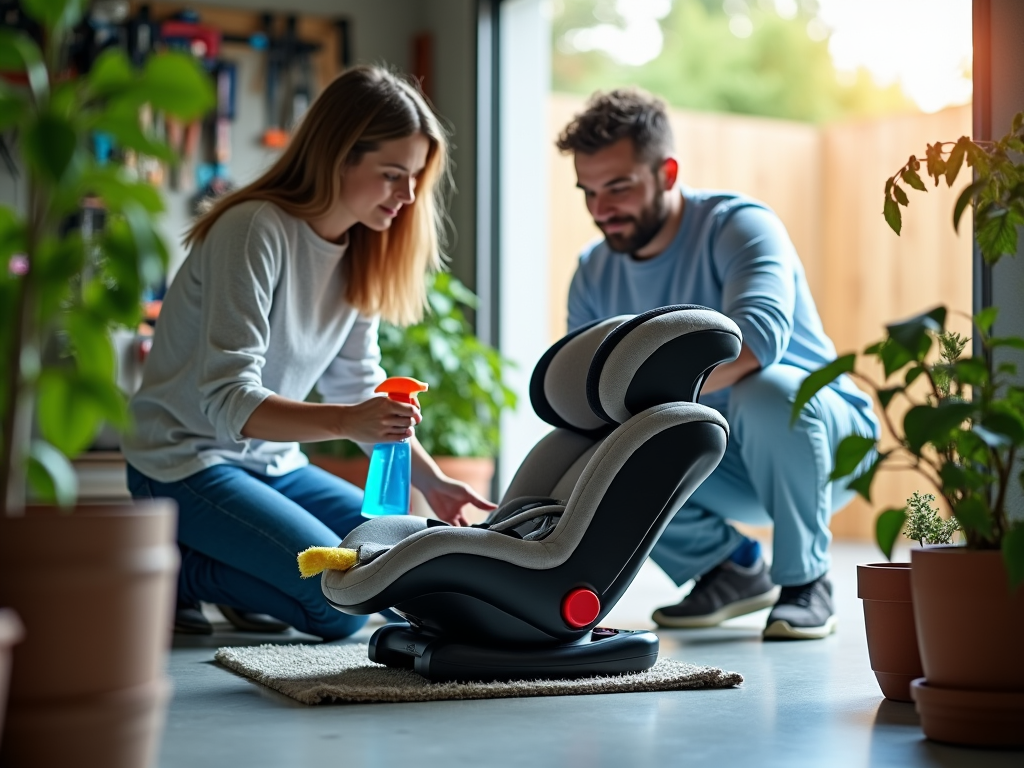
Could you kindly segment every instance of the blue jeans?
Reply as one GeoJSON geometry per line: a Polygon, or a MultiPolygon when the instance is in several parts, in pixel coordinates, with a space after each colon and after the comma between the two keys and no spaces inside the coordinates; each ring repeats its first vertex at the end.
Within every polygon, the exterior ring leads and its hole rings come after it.
{"type": "Polygon", "coordinates": [[[160,483],[128,466],[128,487],[134,498],[172,498],[179,507],[178,541],[182,556],[178,590],[179,600],[226,604],[243,611],[269,614],[306,633],[332,640],[347,637],[362,627],[368,618],[341,613],[329,605],[321,591],[320,578],[300,579],[296,554],[310,546],[336,546],[345,535],[363,521],[360,515],[362,490],[312,465],[278,477],[260,475],[230,464],[212,466],[177,482],[160,483]]]}
{"type": "MultiPolygon", "coordinates": [[[[830,483],[836,446],[849,434],[874,437],[878,426],[873,413],[860,410],[830,388],[822,389],[803,410],[796,424],[790,429],[790,415],[793,400],[807,372],[792,366],[775,364],[743,379],[732,387],[725,415],[731,427],[728,449],[719,466],[680,509],[652,551],[652,559],[679,585],[712,569],[728,557],[744,539],[726,520],[774,527],[772,581],[782,586],[806,584],[829,571],[830,517],[852,499],[855,493],[845,488],[849,478],[830,483]]],[[[874,457],[872,452],[858,471],[863,471],[874,457]]]]}

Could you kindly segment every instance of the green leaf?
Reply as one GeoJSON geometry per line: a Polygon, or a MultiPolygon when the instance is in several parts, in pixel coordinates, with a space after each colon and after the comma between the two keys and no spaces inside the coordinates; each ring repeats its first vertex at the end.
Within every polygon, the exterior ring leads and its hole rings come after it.
{"type": "Polygon", "coordinates": [[[988,182],[985,180],[979,180],[966,187],[960,194],[955,204],[953,215],[953,220],[954,230],[958,232],[959,221],[963,213],[976,194],[986,187],[988,182]]]}
{"type": "MultiPolygon", "coordinates": [[[[901,369],[906,365],[914,360],[913,356],[900,345],[890,339],[886,339],[879,351],[878,356],[881,360],[886,378],[889,378],[892,374],[901,369]]],[[[913,370],[921,370],[919,367],[908,371],[907,378],[912,382],[919,374],[913,374],[913,370]]]]}
{"type": "Polygon", "coordinates": [[[992,265],[1004,255],[1016,253],[1018,240],[1017,227],[1024,223],[1024,218],[1014,210],[990,206],[978,211],[975,220],[975,239],[986,262],[992,265]]]}
{"type": "Polygon", "coordinates": [[[987,344],[990,348],[1005,347],[1016,349],[1024,350],[1024,338],[1012,336],[1006,337],[992,337],[987,340],[987,344]]]}
{"type": "Polygon", "coordinates": [[[182,53],[168,52],[151,56],[147,61],[139,82],[140,92],[153,107],[166,112],[182,120],[193,120],[206,114],[215,104],[215,93],[208,75],[194,57],[182,53]]]}
{"type": "Polygon", "coordinates": [[[135,73],[126,54],[120,47],[110,47],[101,52],[89,72],[87,80],[89,90],[92,96],[107,96],[118,93],[132,86],[135,80],[135,73]]]}
{"type": "Polygon", "coordinates": [[[1008,411],[987,414],[982,423],[985,428],[998,434],[1006,436],[1009,440],[1018,445],[1024,443],[1024,422],[1019,415],[1008,411]]]}
{"type": "Polygon", "coordinates": [[[152,185],[142,182],[136,182],[128,178],[117,166],[109,165],[104,167],[93,167],[83,174],[81,185],[85,190],[101,198],[109,211],[121,212],[128,203],[137,203],[150,213],[162,213],[165,207],[159,192],[152,185]]]}
{"type": "Polygon", "coordinates": [[[820,369],[809,374],[800,386],[791,411],[791,425],[795,424],[804,406],[822,389],[827,386],[842,374],[851,372],[854,368],[856,354],[851,353],[838,358],[820,369]]]}
{"type": "Polygon", "coordinates": [[[902,178],[908,185],[917,190],[926,192],[927,188],[916,171],[911,168],[906,168],[901,173],[902,178]]]}
{"type": "Polygon", "coordinates": [[[985,335],[987,335],[998,315],[998,307],[986,307],[973,316],[973,324],[985,335]]]}
{"type": "Polygon", "coordinates": [[[890,508],[881,513],[876,520],[875,531],[877,544],[888,561],[892,560],[892,551],[906,521],[907,515],[905,508],[890,508]]]}
{"type": "Polygon", "coordinates": [[[41,51],[32,39],[25,33],[0,26],[0,70],[19,73],[25,72],[30,88],[37,103],[44,102],[49,95],[49,76],[44,63],[41,51]]]}
{"type": "Polygon", "coordinates": [[[909,200],[905,192],[902,188],[898,186],[894,186],[892,191],[897,203],[905,207],[909,205],[909,200]]]}
{"type": "Polygon", "coordinates": [[[952,367],[952,372],[954,377],[959,383],[974,386],[983,386],[989,382],[989,372],[988,365],[983,358],[964,358],[956,362],[952,367]]]}
{"type": "Polygon", "coordinates": [[[168,146],[147,136],[141,129],[137,107],[127,104],[122,104],[117,107],[105,110],[93,124],[94,129],[111,135],[120,147],[135,150],[140,153],[169,163],[176,160],[176,156],[168,146]]]}
{"type": "Polygon", "coordinates": [[[109,333],[105,324],[82,312],[69,317],[67,328],[74,351],[78,369],[86,378],[102,380],[113,380],[117,372],[116,357],[109,333]]]}
{"type": "Polygon", "coordinates": [[[903,422],[904,434],[910,450],[918,455],[925,444],[929,442],[938,447],[944,445],[950,432],[958,427],[974,413],[973,404],[944,401],[935,406],[927,405],[915,406],[908,411],[903,422]]]}
{"type": "Polygon", "coordinates": [[[979,424],[974,424],[971,428],[971,432],[978,436],[986,445],[997,450],[1011,445],[1012,441],[1006,436],[990,430],[979,424]]]}
{"type": "Polygon", "coordinates": [[[94,438],[102,421],[102,414],[96,404],[77,387],[70,376],[64,373],[48,370],[41,376],[39,384],[38,419],[42,436],[67,456],[76,456],[88,447],[94,438]]]}
{"type": "Polygon", "coordinates": [[[916,359],[920,361],[924,359],[931,347],[932,343],[931,333],[940,333],[943,329],[946,316],[946,309],[943,305],[904,321],[886,326],[889,338],[902,347],[916,359]]]}
{"type": "Polygon", "coordinates": [[[892,230],[899,236],[901,232],[902,222],[902,216],[897,203],[893,198],[886,197],[883,210],[885,220],[892,230]]]}
{"type": "Polygon", "coordinates": [[[62,180],[70,164],[76,148],[77,134],[73,127],[67,120],[51,114],[42,114],[28,129],[22,140],[23,151],[29,164],[39,175],[56,184],[62,180]]]}
{"type": "Polygon", "coordinates": [[[962,166],[965,157],[966,149],[965,142],[971,141],[966,137],[961,137],[956,143],[950,154],[945,170],[945,179],[947,183],[947,187],[951,187],[955,180],[962,166]]]}
{"type": "Polygon", "coordinates": [[[27,100],[15,92],[4,92],[0,91],[0,131],[3,131],[21,122],[28,112],[29,106],[27,100]]]}
{"type": "Polygon", "coordinates": [[[871,497],[870,492],[874,477],[878,469],[884,462],[890,453],[879,453],[876,459],[865,472],[860,475],[849,482],[846,487],[856,492],[867,501],[871,503],[871,497]]]}
{"type": "Polygon", "coordinates": [[[905,387],[894,387],[876,390],[876,394],[881,404],[883,409],[887,408],[894,396],[905,391],[905,387]]]}
{"type": "Polygon", "coordinates": [[[851,475],[858,467],[866,456],[875,448],[876,442],[874,438],[864,437],[857,435],[850,435],[843,439],[837,447],[834,464],[834,468],[830,476],[830,480],[836,480],[851,475]]]}
{"type": "Polygon", "coordinates": [[[1004,533],[1001,548],[1005,566],[1009,576],[1011,590],[1019,589],[1024,580],[1024,523],[1018,521],[1004,533]]]}
{"type": "Polygon", "coordinates": [[[985,539],[990,539],[993,531],[992,522],[992,515],[987,503],[980,496],[971,494],[958,502],[954,508],[954,514],[964,531],[969,534],[976,534],[985,539]]]}
{"type": "Polygon", "coordinates": [[[26,14],[30,17],[44,25],[49,32],[57,31],[56,37],[61,37],[60,31],[74,27],[81,19],[85,3],[84,0],[21,0],[21,4],[26,14]]]}
{"type": "Polygon", "coordinates": [[[74,504],[77,496],[77,476],[71,464],[64,454],[48,443],[38,439],[31,442],[27,477],[37,497],[44,501],[57,504],[63,508],[69,508],[74,504]]]}

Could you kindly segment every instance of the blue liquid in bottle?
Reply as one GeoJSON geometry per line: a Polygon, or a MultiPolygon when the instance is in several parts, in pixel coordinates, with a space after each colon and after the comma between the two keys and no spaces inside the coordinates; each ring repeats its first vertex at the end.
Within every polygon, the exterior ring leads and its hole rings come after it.
{"type": "Polygon", "coordinates": [[[403,515],[408,513],[410,502],[411,472],[411,457],[410,446],[407,441],[390,443],[380,443],[375,445],[371,456],[361,513],[363,517],[371,518],[388,515],[403,515]]]}

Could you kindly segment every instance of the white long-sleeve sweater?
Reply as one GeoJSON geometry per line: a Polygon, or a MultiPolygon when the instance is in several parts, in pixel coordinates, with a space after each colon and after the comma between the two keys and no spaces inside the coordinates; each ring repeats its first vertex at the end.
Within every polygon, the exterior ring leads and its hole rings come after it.
{"type": "Polygon", "coordinates": [[[302,401],[315,385],[326,402],[356,403],[372,397],[374,387],[384,379],[377,337],[378,318],[362,315],[344,299],[343,257],[347,246],[325,242],[303,221],[290,216],[271,203],[255,201],[238,204],[222,214],[203,241],[193,247],[165,296],[141,387],[129,403],[135,426],[122,442],[127,461],[145,475],[162,482],[178,481],[214,464],[231,463],[268,475],[281,475],[308,464],[297,444],[243,438],[241,430],[256,407],[271,394],[302,401]]]}

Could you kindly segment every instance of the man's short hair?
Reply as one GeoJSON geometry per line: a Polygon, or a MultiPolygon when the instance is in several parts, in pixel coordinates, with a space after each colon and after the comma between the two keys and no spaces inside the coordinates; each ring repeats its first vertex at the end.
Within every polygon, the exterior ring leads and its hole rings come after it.
{"type": "Polygon", "coordinates": [[[674,152],[673,137],[664,103],[645,91],[635,88],[624,88],[605,92],[598,91],[589,99],[583,112],[576,115],[559,136],[555,146],[563,153],[593,154],[625,138],[631,139],[638,159],[649,164],[655,169],[674,152]]]}

